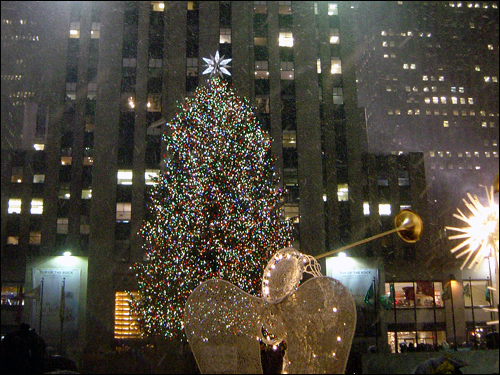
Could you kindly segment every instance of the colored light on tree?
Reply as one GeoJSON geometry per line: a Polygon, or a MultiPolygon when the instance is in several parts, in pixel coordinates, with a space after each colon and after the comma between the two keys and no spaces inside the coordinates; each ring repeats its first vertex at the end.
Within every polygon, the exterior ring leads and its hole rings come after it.
{"type": "Polygon", "coordinates": [[[215,77],[210,79],[207,87],[199,87],[193,98],[188,98],[177,114],[167,126],[168,130],[164,138],[167,148],[166,169],[156,180],[149,197],[148,216],[140,231],[148,260],[133,266],[138,280],[140,299],[133,300],[131,304],[145,332],[172,337],[184,337],[182,321],[185,303],[192,291],[202,282],[214,278],[226,279],[251,294],[258,295],[263,269],[276,250],[291,245],[293,224],[283,219],[281,207],[284,190],[277,189],[270,148],[270,141],[266,139],[249,102],[237,96],[222,79],[215,77]]]}

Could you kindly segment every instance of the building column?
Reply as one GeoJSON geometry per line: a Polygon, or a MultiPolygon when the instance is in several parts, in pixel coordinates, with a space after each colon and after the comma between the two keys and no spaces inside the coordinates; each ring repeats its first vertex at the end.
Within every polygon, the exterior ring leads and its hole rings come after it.
{"type": "Polygon", "coordinates": [[[253,47],[253,2],[245,1],[234,1],[230,3],[232,7],[231,18],[232,30],[231,28],[232,53],[231,70],[233,87],[237,95],[246,98],[253,104],[255,93],[254,87],[255,73],[253,47]]]}
{"type": "Polygon", "coordinates": [[[319,99],[317,69],[317,51],[316,44],[312,42],[316,39],[315,20],[313,2],[292,2],[294,50],[295,85],[297,129],[298,177],[300,199],[299,203],[300,225],[300,251],[314,256],[325,252],[325,242],[323,186],[321,131],[321,126],[319,114],[319,99]]]}
{"type": "Polygon", "coordinates": [[[92,200],[90,221],[87,312],[86,317],[87,349],[109,351],[112,347],[114,320],[114,288],[113,284],[116,212],[117,163],[120,108],[120,89],[122,65],[122,51],[124,16],[124,2],[104,2],[102,6],[97,87],[96,126],[94,133],[94,157],[92,183],[92,200]]]}

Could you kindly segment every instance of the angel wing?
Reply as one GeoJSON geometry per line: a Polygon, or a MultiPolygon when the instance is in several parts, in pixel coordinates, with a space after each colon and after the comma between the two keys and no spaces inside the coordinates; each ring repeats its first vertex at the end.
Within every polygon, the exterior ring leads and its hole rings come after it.
{"type": "Polygon", "coordinates": [[[287,349],[283,361],[283,373],[344,373],[348,358],[356,326],[356,309],[354,301],[348,289],[339,281],[330,277],[323,276],[312,278],[305,282],[293,293],[276,306],[285,325],[287,349]]]}
{"type": "Polygon", "coordinates": [[[249,373],[263,373],[260,353],[259,330],[263,328],[260,323],[263,306],[262,300],[247,293],[227,281],[217,279],[213,279],[200,284],[192,293],[187,301],[184,316],[185,331],[201,373],[249,373]]]}

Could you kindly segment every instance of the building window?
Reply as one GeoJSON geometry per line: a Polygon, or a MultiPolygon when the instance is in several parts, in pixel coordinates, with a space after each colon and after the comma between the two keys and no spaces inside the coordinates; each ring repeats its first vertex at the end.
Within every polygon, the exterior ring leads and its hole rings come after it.
{"type": "Polygon", "coordinates": [[[283,210],[284,210],[284,214],[285,220],[289,220],[293,218],[293,222],[295,223],[299,223],[299,209],[298,205],[286,204],[285,203],[283,210]]]}
{"type": "Polygon", "coordinates": [[[270,112],[269,103],[269,96],[267,95],[256,95],[255,99],[256,101],[256,109],[257,113],[264,113],[268,114],[270,112]]]}
{"type": "Polygon", "coordinates": [[[254,13],[261,14],[266,14],[267,12],[267,2],[265,1],[254,1],[254,13]]]}
{"type": "Polygon", "coordinates": [[[286,15],[290,15],[291,13],[291,1],[279,1],[279,14],[286,15]]]}
{"type": "Polygon", "coordinates": [[[119,169],[117,173],[117,183],[120,184],[127,185],[131,185],[132,183],[132,170],[119,169]]]}
{"type": "Polygon", "coordinates": [[[43,212],[43,198],[33,198],[31,202],[31,214],[42,214],[43,212]]]}
{"type": "Polygon", "coordinates": [[[349,200],[348,195],[348,184],[338,184],[337,189],[338,202],[339,201],[347,201],[349,200]]]}
{"type": "Polygon", "coordinates": [[[363,205],[363,211],[365,216],[371,215],[370,214],[370,207],[368,202],[364,202],[363,205]]]}
{"type": "Polygon", "coordinates": [[[286,148],[296,148],[296,132],[294,131],[289,131],[285,130],[284,132],[283,130],[283,147],[286,148]]]}
{"type": "Polygon", "coordinates": [[[409,69],[409,65],[406,63],[403,64],[403,69],[409,69]]]}
{"type": "Polygon", "coordinates": [[[9,198],[8,209],[8,213],[10,214],[15,213],[20,214],[21,212],[21,199],[11,198],[10,200],[9,198]]]}
{"type": "Polygon", "coordinates": [[[268,65],[268,61],[256,61],[255,64],[255,78],[258,79],[268,79],[269,77],[268,65]]]}
{"type": "Polygon", "coordinates": [[[331,61],[331,74],[340,74],[342,73],[341,66],[341,60],[338,58],[332,58],[331,61]]]}
{"type": "Polygon", "coordinates": [[[293,80],[294,78],[294,63],[292,62],[281,62],[281,79],[284,80],[293,80]]]}
{"type": "Polygon", "coordinates": [[[379,215],[384,216],[390,216],[391,214],[391,205],[389,204],[379,204],[379,215]]]}
{"type": "Polygon", "coordinates": [[[122,66],[125,67],[136,67],[136,64],[137,62],[135,58],[123,58],[123,61],[122,66]]]}
{"type": "Polygon", "coordinates": [[[231,43],[231,29],[229,28],[221,28],[220,31],[220,44],[229,43],[231,43]]]}
{"type": "Polygon", "coordinates": [[[116,220],[119,221],[129,221],[131,218],[131,203],[124,202],[126,203],[117,203],[116,216],[116,220]]]}
{"type": "Polygon", "coordinates": [[[68,218],[57,218],[57,234],[67,234],[68,232],[68,218]]]}
{"type": "MultiPolygon", "coordinates": [[[[117,291],[115,294],[115,308],[114,331],[114,339],[138,339],[143,337],[138,322],[138,316],[131,311],[129,303],[130,299],[129,293],[121,291],[117,291]]],[[[138,292],[129,292],[136,299],[140,298],[138,292]]]]}
{"type": "MultiPolygon", "coordinates": [[[[441,298],[442,282],[424,281],[418,281],[414,282],[394,282],[395,300],[396,308],[434,308],[434,301],[437,308],[442,306],[441,298]]],[[[390,283],[386,283],[385,289],[387,296],[390,292],[390,283]]]]}
{"type": "Polygon", "coordinates": [[[94,39],[98,39],[100,36],[100,30],[101,24],[98,22],[93,22],[91,26],[91,38],[94,39]]]}
{"type": "Polygon", "coordinates": [[[148,99],[147,108],[148,112],[161,112],[161,94],[150,94],[148,95],[148,99]]]}
{"type": "Polygon", "coordinates": [[[196,58],[187,58],[187,76],[197,76],[198,74],[198,59],[196,58]]]}
{"type": "Polygon", "coordinates": [[[334,16],[338,15],[338,4],[336,3],[328,3],[328,14],[329,16],[336,15],[334,16]]]}
{"type": "Polygon", "coordinates": [[[149,68],[162,68],[162,59],[149,59],[149,68]]]}
{"type": "Polygon", "coordinates": [[[343,88],[341,87],[333,87],[333,104],[335,104],[340,105],[344,103],[343,98],[343,88]]]}
{"type": "Polygon", "coordinates": [[[255,37],[254,40],[254,45],[257,46],[267,46],[267,37],[255,37]]]}
{"type": "Polygon", "coordinates": [[[293,47],[293,34],[290,32],[280,32],[279,35],[279,46],[282,47],[293,47]]]}
{"type": "Polygon", "coordinates": [[[443,122],[443,126],[445,127],[449,127],[449,122],[450,121],[446,120],[444,121],[443,122]]]}
{"type": "Polygon", "coordinates": [[[339,29],[335,28],[334,29],[330,29],[330,44],[338,44],[340,43],[339,36],[339,29]]]}
{"type": "Polygon", "coordinates": [[[71,22],[70,25],[70,38],[80,38],[80,22],[71,22]]]}

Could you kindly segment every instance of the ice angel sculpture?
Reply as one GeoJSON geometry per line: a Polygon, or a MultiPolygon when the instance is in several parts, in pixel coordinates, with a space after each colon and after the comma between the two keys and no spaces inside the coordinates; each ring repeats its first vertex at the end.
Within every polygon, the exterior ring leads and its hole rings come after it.
{"type": "Polygon", "coordinates": [[[312,257],[301,253],[293,248],[284,248],[275,253],[264,271],[262,283],[262,298],[252,296],[233,284],[219,279],[211,279],[198,286],[187,300],[184,317],[185,331],[201,373],[262,373],[260,350],[260,341],[270,345],[284,341],[287,347],[283,360],[282,373],[344,373],[354,334],[356,322],[356,308],[349,290],[338,280],[321,275],[317,261],[312,257]],[[299,286],[305,271],[313,276],[299,286]]]}

